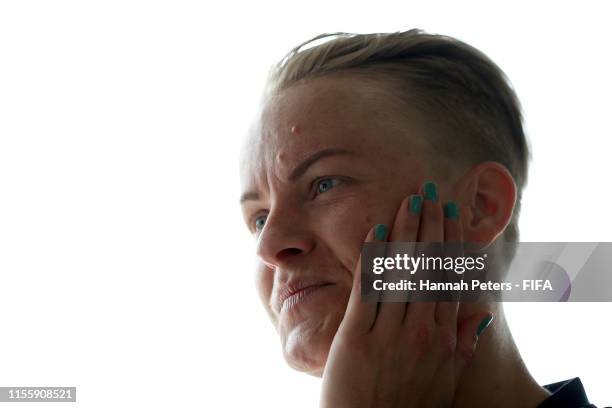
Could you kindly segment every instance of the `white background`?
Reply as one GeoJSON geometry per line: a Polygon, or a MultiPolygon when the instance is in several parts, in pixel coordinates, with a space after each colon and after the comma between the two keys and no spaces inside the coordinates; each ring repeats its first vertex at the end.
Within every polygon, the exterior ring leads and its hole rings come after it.
{"type": "MultiPolygon", "coordinates": [[[[394,2],[227,2],[216,4],[180,1],[21,1],[0,2],[0,386],[78,386],[78,407],[317,406],[319,380],[290,370],[282,360],[278,339],[255,295],[252,270],[254,245],[242,222],[238,203],[237,151],[260,94],[267,68],[293,46],[324,31],[385,32],[414,28],[454,36],[484,51],[508,74],[523,104],[533,158],[520,226],[523,241],[612,241],[609,144],[611,79],[610,41],[612,34],[604,2],[585,2],[578,8],[549,3],[394,2]]],[[[536,380],[543,384],[580,376],[593,403],[612,405],[610,303],[506,304],[517,343],[536,380]]]]}

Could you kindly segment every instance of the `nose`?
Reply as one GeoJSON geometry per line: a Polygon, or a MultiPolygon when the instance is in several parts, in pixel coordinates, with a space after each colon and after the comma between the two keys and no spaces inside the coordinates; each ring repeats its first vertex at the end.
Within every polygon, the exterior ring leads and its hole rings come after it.
{"type": "Polygon", "coordinates": [[[269,267],[274,268],[282,266],[296,258],[304,255],[310,252],[314,246],[314,240],[308,228],[307,222],[305,222],[303,214],[291,213],[287,211],[276,211],[269,214],[258,238],[256,252],[259,258],[269,267]]]}

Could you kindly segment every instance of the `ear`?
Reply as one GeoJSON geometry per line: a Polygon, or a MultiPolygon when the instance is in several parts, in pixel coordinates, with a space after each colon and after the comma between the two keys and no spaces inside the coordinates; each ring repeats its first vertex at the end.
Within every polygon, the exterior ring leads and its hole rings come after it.
{"type": "Polygon", "coordinates": [[[511,174],[506,167],[499,163],[490,161],[481,163],[472,168],[458,181],[454,194],[463,208],[461,214],[463,225],[464,240],[467,242],[482,243],[488,244],[494,241],[505,229],[511,220],[515,204],[517,191],[516,184],[511,174]]]}

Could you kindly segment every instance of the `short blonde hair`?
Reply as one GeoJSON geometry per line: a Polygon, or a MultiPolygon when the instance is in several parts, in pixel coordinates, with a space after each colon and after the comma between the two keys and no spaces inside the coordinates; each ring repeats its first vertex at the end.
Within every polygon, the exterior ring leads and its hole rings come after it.
{"type": "Polygon", "coordinates": [[[418,28],[402,32],[365,34],[355,34],[342,32],[321,34],[295,47],[280,61],[271,68],[266,84],[264,99],[306,79],[337,73],[349,73],[390,82],[394,93],[406,104],[406,109],[415,109],[427,118],[426,125],[435,130],[432,134],[441,135],[432,147],[453,160],[473,165],[485,161],[495,161],[505,166],[511,173],[517,186],[517,198],[512,218],[503,234],[506,241],[519,241],[518,221],[522,192],[527,181],[530,152],[523,128],[523,120],[519,101],[508,79],[501,69],[482,52],[467,44],[451,37],[426,33],[418,28]],[[316,45],[319,40],[328,40],[316,45]]]}

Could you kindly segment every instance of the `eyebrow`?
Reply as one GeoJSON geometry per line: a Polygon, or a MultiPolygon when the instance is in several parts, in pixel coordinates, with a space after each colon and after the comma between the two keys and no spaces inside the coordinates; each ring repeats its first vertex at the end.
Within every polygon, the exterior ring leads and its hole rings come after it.
{"type": "MultiPolygon", "coordinates": [[[[289,181],[294,182],[302,176],[308,169],[311,166],[316,162],[326,157],[341,155],[355,155],[356,153],[348,150],[337,148],[327,148],[319,151],[313,154],[299,164],[291,173],[288,178],[289,181]]],[[[246,201],[259,199],[259,193],[251,191],[243,194],[240,198],[240,205],[246,201]]]]}

